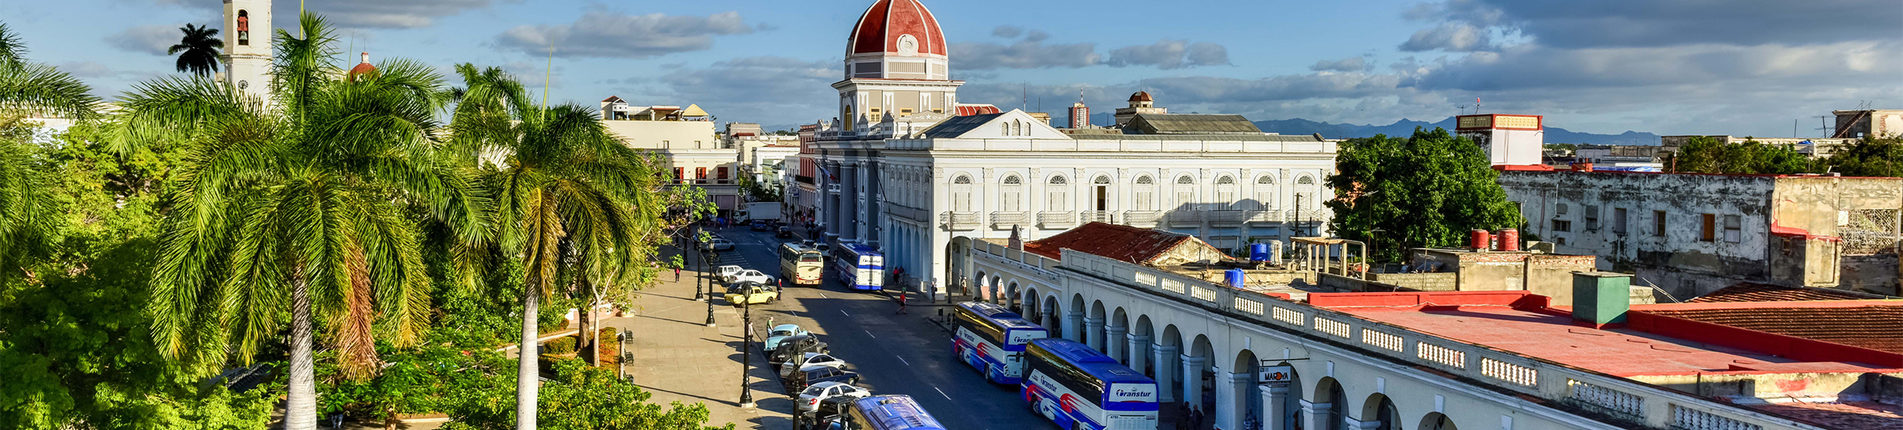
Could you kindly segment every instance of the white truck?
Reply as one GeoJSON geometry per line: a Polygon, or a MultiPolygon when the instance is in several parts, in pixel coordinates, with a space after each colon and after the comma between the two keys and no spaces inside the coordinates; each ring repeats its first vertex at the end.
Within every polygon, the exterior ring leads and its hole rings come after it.
{"type": "Polygon", "coordinates": [[[781,204],[777,202],[758,202],[754,203],[747,203],[745,209],[736,214],[735,219],[737,223],[745,223],[757,220],[763,220],[776,222],[782,221],[781,210],[781,204]]]}

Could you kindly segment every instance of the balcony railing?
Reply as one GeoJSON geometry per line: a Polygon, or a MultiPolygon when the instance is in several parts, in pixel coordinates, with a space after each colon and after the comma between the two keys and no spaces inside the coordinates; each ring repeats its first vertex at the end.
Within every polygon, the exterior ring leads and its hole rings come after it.
{"type": "Polygon", "coordinates": [[[947,212],[940,215],[944,228],[953,231],[968,231],[977,229],[980,225],[979,220],[979,214],[976,212],[947,212]]]}
{"type": "Polygon", "coordinates": [[[1201,224],[1203,217],[1202,211],[1188,210],[1177,210],[1169,213],[1167,217],[1169,225],[1173,227],[1195,227],[1201,224]]]}
{"type": "Polygon", "coordinates": [[[1213,227],[1235,227],[1239,226],[1247,219],[1249,215],[1247,211],[1237,210],[1214,210],[1206,213],[1206,219],[1213,227]]]}
{"type": "Polygon", "coordinates": [[[1266,209],[1264,210],[1257,210],[1251,212],[1247,222],[1251,224],[1272,224],[1285,222],[1285,211],[1274,209],[1266,209]]]}
{"type": "Polygon", "coordinates": [[[888,203],[882,206],[891,216],[922,222],[929,222],[930,220],[927,213],[924,209],[914,208],[888,203]]]}
{"type": "Polygon", "coordinates": [[[1073,227],[1076,223],[1076,213],[1068,211],[1046,211],[1038,213],[1038,222],[1041,227],[1049,229],[1073,227]]]}
{"type": "Polygon", "coordinates": [[[1135,227],[1148,228],[1152,228],[1156,227],[1161,216],[1161,213],[1157,211],[1125,211],[1123,217],[1125,223],[1135,227]]]}
{"type": "Polygon", "coordinates": [[[1114,219],[1113,212],[1109,211],[1083,211],[1079,213],[1079,223],[1086,223],[1097,222],[1108,223],[1114,223],[1114,219]]]}
{"type": "Polygon", "coordinates": [[[1008,230],[1017,227],[1029,225],[1031,221],[1030,212],[1018,211],[1011,212],[993,212],[991,215],[991,221],[994,229],[1001,230],[1008,230]]]}

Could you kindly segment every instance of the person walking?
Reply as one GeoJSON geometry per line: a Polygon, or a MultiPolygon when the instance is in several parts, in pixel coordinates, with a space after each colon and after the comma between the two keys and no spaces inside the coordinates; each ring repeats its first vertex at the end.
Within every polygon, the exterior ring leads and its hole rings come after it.
{"type": "Polygon", "coordinates": [[[907,291],[901,288],[898,299],[898,307],[897,314],[903,314],[907,313],[907,291]]]}

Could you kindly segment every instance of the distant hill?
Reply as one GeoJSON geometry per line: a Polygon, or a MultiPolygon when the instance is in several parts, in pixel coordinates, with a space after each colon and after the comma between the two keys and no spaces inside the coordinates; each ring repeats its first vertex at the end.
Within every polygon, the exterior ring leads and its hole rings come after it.
{"type": "MultiPolygon", "coordinates": [[[[1320,134],[1329,139],[1342,139],[1374,136],[1378,134],[1393,136],[1410,136],[1416,127],[1454,129],[1455,119],[1451,117],[1440,121],[1432,123],[1404,119],[1389,125],[1382,126],[1318,122],[1299,118],[1284,120],[1256,121],[1256,125],[1264,131],[1289,135],[1320,134]]],[[[1557,127],[1547,126],[1545,139],[1547,143],[1634,145],[1659,145],[1659,136],[1653,133],[1629,131],[1619,134],[1601,134],[1574,132],[1557,127]]]]}

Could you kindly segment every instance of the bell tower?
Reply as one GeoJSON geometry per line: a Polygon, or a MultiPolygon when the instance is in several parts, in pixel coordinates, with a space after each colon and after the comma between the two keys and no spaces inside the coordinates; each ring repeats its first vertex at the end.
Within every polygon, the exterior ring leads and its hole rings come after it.
{"type": "Polygon", "coordinates": [[[273,59],[272,43],[273,31],[270,0],[224,0],[224,31],[225,43],[223,60],[226,70],[224,81],[239,93],[258,98],[268,103],[271,98],[271,70],[273,59]]]}

